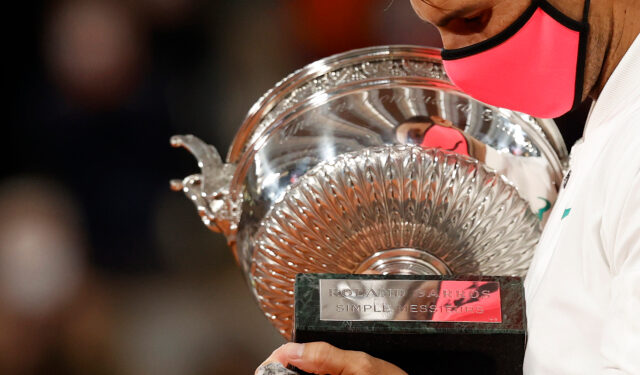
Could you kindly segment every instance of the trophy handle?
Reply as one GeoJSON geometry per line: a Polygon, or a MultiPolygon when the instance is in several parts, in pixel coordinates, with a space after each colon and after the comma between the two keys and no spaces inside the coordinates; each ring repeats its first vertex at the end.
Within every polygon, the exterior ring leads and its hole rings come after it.
{"type": "Polygon", "coordinates": [[[235,243],[235,237],[240,216],[240,199],[234,201],[229,194],[231,180],[235,171],[235,164],[223,163],[222,158],[214,146],[207,144],[193,135],[173,135],[170,140],[171,147],[185,147],[197,160],[202,173],[188,176],[181,180],[170,180],[170,188],[175,191],[183,191],[187,198],[193,201],[204,224],[212,231],[223,233],[231,246],[235,243]]]}

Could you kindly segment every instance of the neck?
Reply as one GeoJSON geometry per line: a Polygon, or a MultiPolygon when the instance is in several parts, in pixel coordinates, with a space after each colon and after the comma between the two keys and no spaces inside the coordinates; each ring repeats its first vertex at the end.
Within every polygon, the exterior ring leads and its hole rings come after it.
{"type": "Polygon", "coordinates": [[[610,15],[611,23],[611,31],[606,48],[601,71],[599,76],[590,94],[592,98],[597,99],[613,72],[622,59],[633,42],[640,32],[640,7],[635,0],[618,0],[616,1],[611,1],[610,15]]]}

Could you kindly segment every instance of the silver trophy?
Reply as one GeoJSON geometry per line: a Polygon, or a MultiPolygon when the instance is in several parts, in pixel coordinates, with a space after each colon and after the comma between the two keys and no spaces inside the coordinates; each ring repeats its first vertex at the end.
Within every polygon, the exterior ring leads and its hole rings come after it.
{"type": "Polygon", "coordinates": [[[525,275],[540,233],[540,223],[514,185],[473,158],[413,145],[410,136],[397,132],[407,120],[419,116],[439,116],[490,147],[521,157],[537,157],[545,161],[559,184],[567,157],[566,147],[553,121],[536,119],[527,115],[483,104],[458,91],[449,81],[442,67],[439,50],[407,46],[382,46],[351,51],[319,60],[289,75],[261,97],[250,110],[223,162],[215,148],[190,135],[171,137],[172,146],[187,148],[197,159],[202,172],[171,183],[174,190],[182,190],[194,203],[204,223],[213,231],[224,233],[258,302],[270,322],[286,337],[290,339],[293,315],[295,278],[298,273],[437,275],[525,275]]]}

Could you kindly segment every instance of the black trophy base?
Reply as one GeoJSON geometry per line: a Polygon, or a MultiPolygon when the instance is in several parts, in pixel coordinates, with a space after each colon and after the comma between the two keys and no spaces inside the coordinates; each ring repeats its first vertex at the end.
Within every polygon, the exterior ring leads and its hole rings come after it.
{"type": "MultiPolygon", "coordinates": [[[[408,373],[436,375],[444,374],[507,375],[521,374],[526,342],[526,326],[523,289],[520,279],[512,277],[450,276],[395,276],[316,274],[299,274],[296,281],[296,293],[294,341],[299,343],[319,341],[327,342],[341,349],[363,351],[375,357],[383,359],[398,366],[408,373]],[[486,281],[499,282],[500,287],[498,291],[501,305],[501,322],[469,322],[401,320],[372,321],[352,320],[320,320],[320,279],[381,280],[395,279],[413,281],[437,280],[486,281]]],[[[334,301],[325,298],[323,309],[330,309],[334,301]]]]}

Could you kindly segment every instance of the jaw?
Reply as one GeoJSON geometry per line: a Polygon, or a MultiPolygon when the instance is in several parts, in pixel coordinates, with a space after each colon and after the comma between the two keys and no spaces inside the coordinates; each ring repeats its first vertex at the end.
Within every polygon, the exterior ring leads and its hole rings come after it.
{"type": "Polygon", "coordinates": [[[611,51],[614,34],[613,2],[592,1],[590,14],[589,16],[590,32],[588,37],[583,94],[582,100],[585,100],[588,96],[596,100],[618,61],[613,63],[611,51]],[[609,69],[612,64],[613,68],[609,69]]]}
{"type": "Polygon", "coordinates": [[[598,1],[592,2],[596,12],[592,21],[590,16],[590,22],[594,31],[592,37],[590,37],[587,56],[587,69],[586,74],[591,74],[585,78],[585,85],[591,82],[590,86],[584,86],[589,89],[589,94],[592,98],[597,99],[609,78],[633,42],[640,32],[640,10],[634,1],[630,0],[604,2],[598,1]]]}

